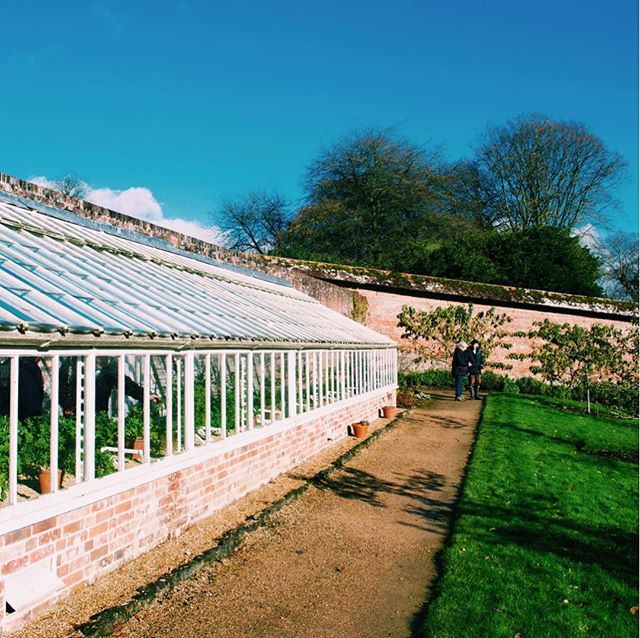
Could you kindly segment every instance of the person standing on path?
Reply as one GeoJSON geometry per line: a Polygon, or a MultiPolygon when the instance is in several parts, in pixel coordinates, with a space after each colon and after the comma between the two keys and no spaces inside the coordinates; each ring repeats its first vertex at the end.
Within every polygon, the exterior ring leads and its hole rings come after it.
{"type": "Polygon", "coordinates": [[[453,353],[452,366],[452,376],[454,377],[455,383],[456,401],[463,401],[463,391],[464,379],[468,376],[469,364],[466,353],[467,347],[466,342],[461,341],[457,344],[453,353]]]}
{"type": "Polygon", "coordinates": [[[479,400],[480,396],[481,374],[484,367],[484,357],[478,340],[474,339],[471,343],[471,346],[467,349],[466,354],[468,363],[469,383],[470,398],[479,400]]]}

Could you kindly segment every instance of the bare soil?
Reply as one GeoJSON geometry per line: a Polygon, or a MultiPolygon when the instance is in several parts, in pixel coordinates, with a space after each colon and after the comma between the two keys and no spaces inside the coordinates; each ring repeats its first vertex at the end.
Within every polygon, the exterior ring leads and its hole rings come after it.
{"type": "MultiPolygon", "coordinates": [[[[421,611],[435,575],[434,557],[443,544],[480,411],[480,401],[455,402],[450,397],[438,396],[426,407],[412,410],[388,433],[352,458],[345,466],[272,517],[267,526],[249,535],[235,555],[206,567],[140,611],[114,634],[120,637],[198,637],[332,638],[407,637],[418,633],[421,611]]],[[[353,439],[343,442],[197,526],[178,539],[172,540],[57,604],[45,617],[16,634],[15,638],[75,636],[74,627],[102,608],[127,601],[137,586],[151,581],[215,543],[216,538],[308,479],[355,443],[353,439]]]]}

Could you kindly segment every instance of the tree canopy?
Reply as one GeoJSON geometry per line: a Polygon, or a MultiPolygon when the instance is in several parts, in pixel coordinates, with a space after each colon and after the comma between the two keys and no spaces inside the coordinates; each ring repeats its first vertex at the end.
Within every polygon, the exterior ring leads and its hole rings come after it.
{"type": "Polygon", "coordinates": [[[619,155],[607,149],[602,142],[582,124],[574,122],[556,122],[540,115],[515,118],[501,126],[488,129],[476,151],[476,159],[481,178],[481,188],[486,205],[484,213],[491,224],[513,229],[543,226],[572,229],[578,224],[587,220],[599,219],[604,208],[615,203],[610,191],[620,178],[625,164],[619,155]]]}
{"type": "Polygon", "coordinates": [[[613,233],[599,245],[597,253],[603,264],[603,286],[608,294],[617,298],[637,301],[639,294],[639,246],[637,233],[621,233],[613,233]]]}
{"type": "Polygon", "coordinates": [[[471,159],[445,163],[438,149],[418,146],[396,136],[392,131],[367,130],[355,133],[322,150],[308,166],[303,179],[304,201],[290,216],[281,196],[250,193],[244,198],[225,202],[221,211],[230,248],[310,260],[350,264],[443,277],[589,295],[600,295],[601,260],[609,282],[604,289],[619,296],[637,294],[637,279],[615,244],[599,252],[583,246],[575,236],[578,224],[605,214],[606,206],[614,206],[613,188],[623,173],[624,162],[580,123],[555,121],[536,115],[519,118],[487,130],[471,159]]]}
{"type": "MultiPolygon", "coordinates": [[[[437,150],[429,151],[394,137],[388,132],[369,131],[346,138],[323,152],[310,164],[305,177],[306,202],[282,237],[277,249],[278,253],[289,256],[402,269],[412,253],[429,243],[449,234],[457,227],[467,227],[470,223],[465,217],[452,214],[452,210],[463,200],[467,177],[461,166],[449,170],[440,159],[437,150]]],[[[473,217],[473,205],[465,208],[468,217],[473,217]]]]}
{"type": "Polygon", "coordinates": [[[289,216],[285,199],[278,192],[252,191],[243,196],[223,201],[218,212],[221,222],[220,228],[225,233],[227,246],[234,250],[264,254],[270,252],[276,244],[281,233],[285,231],[289,222],[289,216]]]}

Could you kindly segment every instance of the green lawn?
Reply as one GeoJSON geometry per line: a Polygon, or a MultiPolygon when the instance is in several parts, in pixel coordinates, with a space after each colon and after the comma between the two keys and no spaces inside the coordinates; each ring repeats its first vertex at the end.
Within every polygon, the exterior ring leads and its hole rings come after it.
{"type": "Polygon", "coordinates": [[[427,609],[424,634],[429,638],[519,637],[528,638],[587,636],[609,638],[634,637],[638,635],[638,618],[629,611],[638,604],[638,459],[619,460],[586,453],[595,450],[610,450],[634,456],[638,448],[638,421],[601,418],[564,411],[560,401],[526,396],[495,394],[487,398],[452,537],[442,557],[442,578],[437,584],[435,597],[427,609]]]}

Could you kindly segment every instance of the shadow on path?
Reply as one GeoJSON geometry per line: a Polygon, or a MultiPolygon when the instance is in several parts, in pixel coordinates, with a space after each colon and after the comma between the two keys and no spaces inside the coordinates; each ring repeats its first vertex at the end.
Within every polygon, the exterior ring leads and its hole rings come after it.
{"type": "Polygon", "coordinates": [[[331,491],[340,498],[361,500],[375,507],[387,507],[384,496],[391,495],[405,499],[401,509],[406,513],[418,517],[424,524],[401,523],[431,532],[442,533],[446,528],[450,516],[453,499],[442,492],[448,485],[447,479],[442,475],[431,471],[425,470],[408,474],[394,473],[396,480],[386,480],[369,473],[353,468],[344,468],[334,476],[317,481],[317,487],[331,491]]]}

